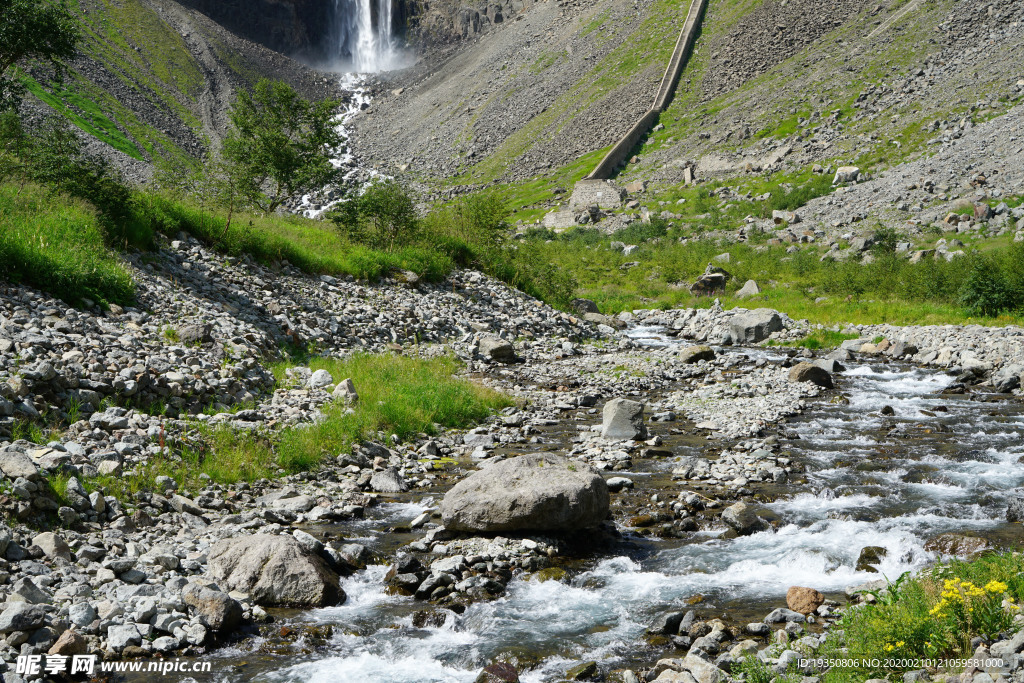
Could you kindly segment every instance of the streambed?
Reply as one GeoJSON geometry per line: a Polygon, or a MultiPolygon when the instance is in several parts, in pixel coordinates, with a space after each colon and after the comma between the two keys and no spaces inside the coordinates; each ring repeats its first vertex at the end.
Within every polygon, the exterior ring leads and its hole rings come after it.
{"type": "MultiPolygon", "coordinates": [[[[715,526],[679,539],[648,538],[622,526],[620,543],[587,560],[564,582],[515,577],[501,599],[471,604],[463,615],[448,612],[443,624],[414,626],[413,614],[426,606],[421,600],[386,594],[384,576],[389,567],[377,564],[342,581],[349,600],[336,608],[278,614],[279,624],[332,625],[325,639],[278,646],[257,638],[215,653],[218,681],[473,682],[481,668],[495,659],[513,656],[532,667],[520,676],[527,682],[559,680],[567,668],[583,660],[597,660],[605,671],[648,666],[667,652],[644,639],[645,629],[658,615],[692,605],[703,618],[718,617],[733,625],[756,621],[785,602],[785,591],[792,585],[809,585],[841,601],[845,587],[926,566],[938,556],[925,547],[928,539],[945,532],[968,532],[1004,546],[1019,544],[1021,527],[1004,522],[1007,500],[1024,481],[1024,469],[1017,463],[1023,454],[1024,411],[1018,401],[977,394],[948,393],[953,377],[900,364],[854,363],[839,378],[839,389],[849,402],[830,402],[827,395],[779,428],[783,448],[804,473],[760,495],[765,513],[776,520],[777,529],[735,538],[715,526]],[[861,549],[871,546],[885,549],[874,573],[856,568],[861,549]]],[[[443,490],[411,493],[400,501],[368,509],[366,519],[329,530],[388,557],[419,534],[403,528],[422,512],[437,505],[443,490]]],[[[629,474],[641,494],[674,495],[686,486],[669,478],[675,458],[636,460],[629,474]]],[[[554,425],[544,433],[544,450],[569,450],[573,429],[554,425]]],[[[666,436],[666,445],[679,456],[700,451],[690,440],[666,436]]],[[[777,352],[726,348],[722,351],[778,361],[777,352]]],[[[642,332],[654,344],[673,343],[651,331],[642,332]]]]}

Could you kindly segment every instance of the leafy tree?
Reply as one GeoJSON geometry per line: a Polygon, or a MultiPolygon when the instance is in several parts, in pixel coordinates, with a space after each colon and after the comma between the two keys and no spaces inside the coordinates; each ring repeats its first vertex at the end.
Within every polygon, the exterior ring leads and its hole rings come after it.
{"type": "Polygon", "coordinates": [[[390,179],[376,179],[367,186],[358,200],[359,215],[371,225],[381,245],[391,252],[396,246],[406,245],[415,239],[419,223],[413,198],[403,185],[397,181],[390,179]]]}
{"type": "Polygon", "coordinates": [[[74,58],[81,37],[77,22],[63,0],[1,0],[0,5],[0,108],[11,109],[17,107],[23,92],[22,84],[6,74],[19,61],[32,58],[41,59],[51,64],[59,75],[64,71],[60,61],[74,58]]]}
{"type": "Polygon", "coordinates": [[[391,178],[383,179],[377,178],[363,188],[360,194],[353,193],[335,205],[327,215],[345,237],[353,242],[391,251],[395,248],[411,245],[420,235],[420,223],[413,198],[405,186],[391,178]]]}
{"type": "Polygon", "coordinates": [[[229,114],[233,128],[224,143],[223,156],[232,169],[229,175],[239,181],[239,189],[260,210],[267,213],[273,212],[289,197],[321,189],[340,178],[342,171],[334,166],[331,160],[335,150],[341,146],[343,139],[336,129],[334,113],[340,102],[330,99],[313,104],[303,98],[285,82],[262,79],[251,93],[240,92],[229,114]]]}

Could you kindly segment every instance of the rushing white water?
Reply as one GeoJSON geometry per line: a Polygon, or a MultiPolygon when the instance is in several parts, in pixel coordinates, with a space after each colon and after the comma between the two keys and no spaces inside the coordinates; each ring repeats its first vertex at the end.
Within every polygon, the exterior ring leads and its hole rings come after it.
{"type": "Polygon", "coordinates": [[[343,66],[344,70],[365,74],[395,69],[404,65],[405,57],[396,45],[394,34],[392,0],[333,0],[333,24],[328,35],[328,50],[330,58],[343,66]]]}
{"type": "MultiPolygon", "coordinates": [[[[514,579],[501,599],[473,604],[462,616],[450,615],[441,627],[413,627],[411,613],[424,606],[411,598],[390,596],[384,592],[385,567],[373,567],[346,580],[347,604],[306,614],[303,618],[340,626],[326,653],[312,654],[254,679],[279,682],[326,681],[373,683],[469,683],[494,656],[522,650],[540,656],[542,665],[521,675],[528,682],[558,679],[570,664],[593,658],[609,668],[630,663],[647,625],[661,613],[686,608],[694,594],[706,596],[698,610],[705,614],[748,608],[767,610],[782,603],[788,586],[805,584],[830,593],[885,575],[891,579],[935,560],[924,544],[933,535],[951,531],[1000,532],[1008,497],[1024,484],[1024,472],[1017,462],[1024,450],[1020,437],[1024,426],[1022,415],[993,413],[990,404],[935,394],[952,381],[941,373],[892,366],[851,367],[841,384],[849,405],[821,405],[787,427],[801,436],[785,444],[795,460],[806,463],[808,483],[764,506],[782,522],[778,529],[730,539],[711,529],[682,542],[649,541],[646,555],[608,557],[568,583],[514,579]],[[856,569],[861,548],[875,545],[886,550],[876,574],[856,569]],[[893,416],[880,415],[882,406],[892,407],[893,416]]],[[[418,505],[393,505],[376,512],[377,519],[393,523],[411,518],[435,501],[423,501],[418,505]]],[[[365,538],[367,522],[352,530],[365,538]]]]}

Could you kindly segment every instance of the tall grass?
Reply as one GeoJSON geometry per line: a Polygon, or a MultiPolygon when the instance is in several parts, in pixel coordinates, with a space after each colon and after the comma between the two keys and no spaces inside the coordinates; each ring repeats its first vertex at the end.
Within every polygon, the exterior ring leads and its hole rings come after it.
{"type": "Polygon", "coordinates": [[[234,216],[228,229],[225,213],[206,209],[148,192],[137,195],[137,210],[154,230],[172,236],[180,232],[186,232],[227,254],[236,255],[249,254],[259,261],[270,262],[285,259],[303,271],[320,274],[351,275],[360,279],[374,280],[396,269],[410,270],[428,279],[440,279],[454,268],[454,261],[445,253],[422,246],[410,246],[390,252],[371,248],[348,241],[331,224],[294,215],[284,216],[241,213],[234,216]]]}
{"type": "MultiPolygon", "coordinates": [[[[156,476],[171,476],[184,487],[202,486],[202,475],[215,483],[226,484],[276,477],[284,474],[315,470],[325,461],[347,452],[353,444],[369,439],[387,442],[393,433],[404,441],[421,434],[435,434],[444,428],[466,428],[484,419],[494,411],[512,404],[507,396],[455,375],[460,365],[453,357],[425,360],[410,357],[361,354],[346,360],[321,358],[311,361],[310,368],[328,370],[337,381],[352,378],[360,397],[354,404],[334,403],[325,407],[323,418],[315,423],[287,428],[280,432],[240,433],[226,426],[193,425],[182,440],[177,457],[152,457],[144,466],[124,477],[101,477],[87,482],[90,489],[102,487],[111,492],[131,493],[154,488],[156,476]]],[[[275,365],[275,375],[281,379],[288,364],[275,365]]]]}
{"type": "Polygon", "coordinates": [[[130,303],[134,297],[134,285],[127,270],[105,245],[105,235],[94,209],[86,203],[35,185],[0,184],[0,278],[39,287],[72,304],[87,298],[100,302],[130,303]]]}
{"type": "Polygon", "coordinates": [[[354,443],[367,439],[388,439],[392,433],[403,441],[420,433],[437,434],[440,428],[463,428],[481,420],[493,411],[511,404],[509,398],[485,387],[453,376],[458,367],[457,361],[451,358],[424,360],[408,357],[361,354],[346,360],[322,358],[311,362],[311,369],[325,369],[338,381],[351,377],[360,397],[351,412],[343,404],[332,404],[325,412],[326,418],[311,425],[289,429],[281,435],[277,451],[280,465],[288,471],[306,470],[316,466],[322,459],[338,456],[354,443]]]}

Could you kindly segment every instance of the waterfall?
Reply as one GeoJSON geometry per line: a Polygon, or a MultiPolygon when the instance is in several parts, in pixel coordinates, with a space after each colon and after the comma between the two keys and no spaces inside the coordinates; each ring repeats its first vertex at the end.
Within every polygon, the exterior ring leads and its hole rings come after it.
{"type": "Polygon", "coordinates": [[[345,69],[360,73],[369,73],[395,68],[399,61],[399,54],[394,43],[392,32],[392,0],[334,0],[332,26],[328,36],[329,58],[345,65],[345,69]]]}

